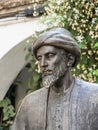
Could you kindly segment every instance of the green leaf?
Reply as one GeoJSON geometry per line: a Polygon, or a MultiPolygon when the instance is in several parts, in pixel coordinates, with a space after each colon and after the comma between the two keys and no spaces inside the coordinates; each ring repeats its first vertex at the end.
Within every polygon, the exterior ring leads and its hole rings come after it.
{"type": "Polygon", "coordinates": [[[4,113],[8,111],[8,107],[4,107],[3,110],[4,113]]]}
{"type": "Polygon", "coordinates": [[[96,76],[98,76],[98,69],[97,69],[93,72],[95,72],[96,76]]]}
{"type": "Polygon", "coordinates": [[[0,130],[3,130],[3,128],[4,127],[0,126],[0,130]]]}
{"type": "Polygon", "coordinates": [[[9,113],[7,112],[3,114],[5,115],[4,116],[3,121],[8,120],[9,116],[9,113]]]}
{"type": "Polygon", "coordinates": [[[39,77],[39,75],[37,73],[36,76],[33,77],[33,78],[35,82],[38,81],[39,77]]]}
{"type": "Polygon", "coordinates": [[[96,43],[95,44],[93,48],[95,49],[98,49],[98,42],[96,43]]]}

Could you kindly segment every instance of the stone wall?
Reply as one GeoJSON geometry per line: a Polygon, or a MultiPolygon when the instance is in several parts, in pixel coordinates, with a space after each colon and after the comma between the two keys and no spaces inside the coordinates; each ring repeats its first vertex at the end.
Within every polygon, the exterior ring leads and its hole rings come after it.
{"type": "Polygon", "coordinates": [[[1,0],[0,3],[0,18],[9,16],[10,15],[14,15],[19,13],[20,12],[24,13],[24,10],[27,9],[32,9],[32,7],[34,11],[38,10],[38,8],[43,7],[41,6],[45,6],[43,5],[48,1],[44,0],[1,0]]]}

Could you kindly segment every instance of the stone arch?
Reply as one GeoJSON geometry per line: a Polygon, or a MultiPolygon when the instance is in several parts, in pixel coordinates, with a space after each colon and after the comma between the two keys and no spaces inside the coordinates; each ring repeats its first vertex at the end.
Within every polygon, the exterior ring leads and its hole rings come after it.
{"type": "MultiPolygon", "coordinates": [[[[25,58],[27,54],[28,53],[25,45],[26,41],[32,39],[32,38],[31,37],[31,35],[30,37],[24,40],[15,46],[0,59],[0,100],[2,100],[6,94],[11,85],[14,81],[19,73],[30,60],[30,57],[27,61],[26,58],[25,58]]],[[[28,46],[31,46],[32,43],[32,40],[31,41],[29,44],[28,42],[28,46]]]]}

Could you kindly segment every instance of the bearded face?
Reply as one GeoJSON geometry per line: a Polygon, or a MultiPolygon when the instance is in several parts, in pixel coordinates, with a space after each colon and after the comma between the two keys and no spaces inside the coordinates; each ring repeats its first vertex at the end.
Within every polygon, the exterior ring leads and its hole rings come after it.
{"type": "Polygon", "coordinates": [[[37,58],[40,64],[40,65],[42,72],[43,86],[46,87],[50,87],[54,86],[56,82],[61,78],[59,77],[63,77],[66,72],[67,68],[67,60],[65,51],[63,49],[59,49],[52,46],[42,46],[42,47],[38,49],[37,54],[37,58]]]}
{"type": "Polygon", "coordinates": [[[66,71],[67,70],[66,65],[63,59],[61,62],[62,63],[60,63],[56,66],[54,66],[52,70],[48,73],[48,70],[46,76],[43,72],[42,78],[43,76],[42,80],[43,78],[43,86],[46,87],[50,87],[55,86],[55,83],[62,77],[63,77],[66,71]],[[50,74],[50,72],[51,72],[51,73],[50,74]]]}

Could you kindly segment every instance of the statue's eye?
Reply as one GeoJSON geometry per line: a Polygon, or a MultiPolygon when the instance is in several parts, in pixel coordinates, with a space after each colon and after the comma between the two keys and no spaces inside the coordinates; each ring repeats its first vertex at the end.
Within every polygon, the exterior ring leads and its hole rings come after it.
{"type": "Polygon", "coordinates": [[[55,53],[48,53],[48,58],[53,58],[55,55],[55,53]]]}
{"type": "Polygon", "coordinates": [[[43,58],[41,56],[37,56],[37,60],[39,61],[43,58]]]}

